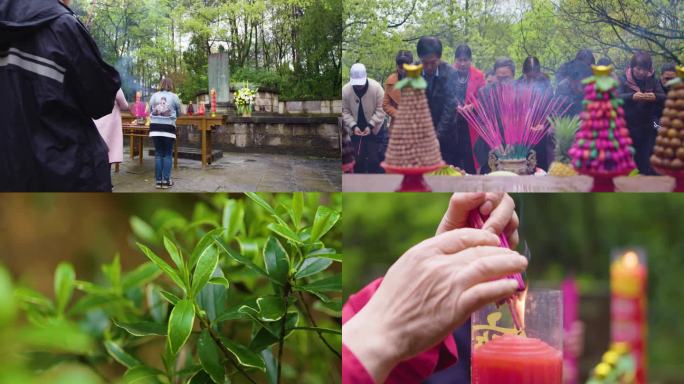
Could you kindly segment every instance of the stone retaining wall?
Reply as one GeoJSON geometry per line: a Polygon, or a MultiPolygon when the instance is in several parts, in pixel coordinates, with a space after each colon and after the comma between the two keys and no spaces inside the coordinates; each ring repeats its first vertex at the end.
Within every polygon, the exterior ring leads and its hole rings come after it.
{"type": "MultiPolygon", "coordinates": [[[[340,158],[340,146],[338,122],[338,116],[332,115],[320,115],[318,116],[255,116],[247,118],[230,116],[225,125],[214,129],[212,136],[213,148],[231,152],[258,152],[277,153],[336,158],[340,158]]],[[[199,130],[189,127],[181,127],[178,131],[179,146],[186,146],[199,147],[201,138],[199,130]]]]}
{"type": "Polygon", "coordinates": [[[319,100],[315,101],[280,101],[278,104],[278,113],[283,114],[341,114],[342,104],[342,100],[319,100]]]}

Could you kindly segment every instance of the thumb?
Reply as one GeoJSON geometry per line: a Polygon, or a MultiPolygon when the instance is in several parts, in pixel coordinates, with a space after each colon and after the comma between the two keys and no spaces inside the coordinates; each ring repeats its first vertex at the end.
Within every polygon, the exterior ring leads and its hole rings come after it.
{"type": "Polygon", "coordinates": [[[450,199],[448,208],[439,225],[436,232],[438,235],[445,232],[466,227],[468,224],[468,218],[469,212],[477,208],[485,202],[486,198],[486,193],[454,193],[450,199]]]}

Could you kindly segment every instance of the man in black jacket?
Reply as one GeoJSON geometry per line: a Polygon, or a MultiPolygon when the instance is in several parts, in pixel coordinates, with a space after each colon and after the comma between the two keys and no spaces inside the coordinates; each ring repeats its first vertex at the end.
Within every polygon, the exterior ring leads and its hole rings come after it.
{"type": "Polygon", "coordinates": [[[439,140],[442,157],[447,164],[459,165],[458,152],[458,136],[456,127],[457,87],[455,70],[450,64],[441,60],[442,50],[442,45],[439,39],[433,36],[422,36],[417,43],[417,52],[423,67],[423,76],[428,84],[426,94],[434,126],[439,140]]]}
{"type": "Polygon", "coordinates": [[[120,83],[118,72],[103,61],[96,45],[86,29],[67,6],[57,0],[0,0],[0,136],[0,191],[112,191],[106,144],[100,136],[92,120],[111,113],[120,83]]]}

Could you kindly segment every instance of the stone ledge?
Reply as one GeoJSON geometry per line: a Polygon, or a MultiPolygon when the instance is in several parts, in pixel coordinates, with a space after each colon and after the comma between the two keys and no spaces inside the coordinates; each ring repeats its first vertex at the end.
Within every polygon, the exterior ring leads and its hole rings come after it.
{"type": "Polygon", "coordinates": [[[238,124],[338,124],[339,115],[330,114],[328,115],[302,116],[291,115],[281,116],[256,115],[251,117],[228,116],[224,119],[224,123],[229,124],[237,123],[238,124]]]}

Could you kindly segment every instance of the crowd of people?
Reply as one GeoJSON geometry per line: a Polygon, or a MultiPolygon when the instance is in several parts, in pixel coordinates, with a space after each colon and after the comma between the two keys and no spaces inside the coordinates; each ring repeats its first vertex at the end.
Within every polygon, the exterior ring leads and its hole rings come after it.
{"type": "MultiPolygon", "coordinates": [[[[537,57],[528,56],[522,64],[522,74],[516,78],[516,63],[508,57],[497,58],[491,69],[484,72],[472,65],[473,53],[466,43],[456,47],[452,64],[442,59],[443,47],[439,37],[423,36],[418,41],[416,49],[417,59],[410,51],[402,50],[395,55],[396,70],[387,77],[383,87],[375,80],[368,78],[364,64],[356,63],[351,67],[349,83],[342,90],[343,103],[342,118],[349,145],[345,153],[345,162],[353,158],[355,173],[382,173],[381,163],[401,100],[401,95],[394,85],[406,76],[404,64],[420,63],[423,67],[423,76],[427,82],[426,96],[444,161],[470,174],[484,174],[489,172],[487,158],[490,149],[467,122],[462,113],[472,108],[478,99],[503,83],[512,83],[517,87],[530,87],[549,96],[563,98],[565,116],[578,116],[583,109],[584,79],[591,76],[593,65],[614,65],[610,58],[604,57],[597,61],[593,52],[588,49],[579,50],[574,58],[560,66],[555,72],[555,87],[549,75],[543,72],[542,65],[537,57]]],[[[637,50],[620,77],[616,77],[620,84],[619,96],[624,102],[625,118],[636,150],[635,161],[641,174],[655,174],[649,162],[655,142],[659,120],[663,111],[667,90],[665,84],[676,76],[674,63],[663,64],[657,74],[651,55],[637,50]]],[[[552,128],[535,148],[538,166],[546,171],[554,158],[555,139],[552,128]]]]}

